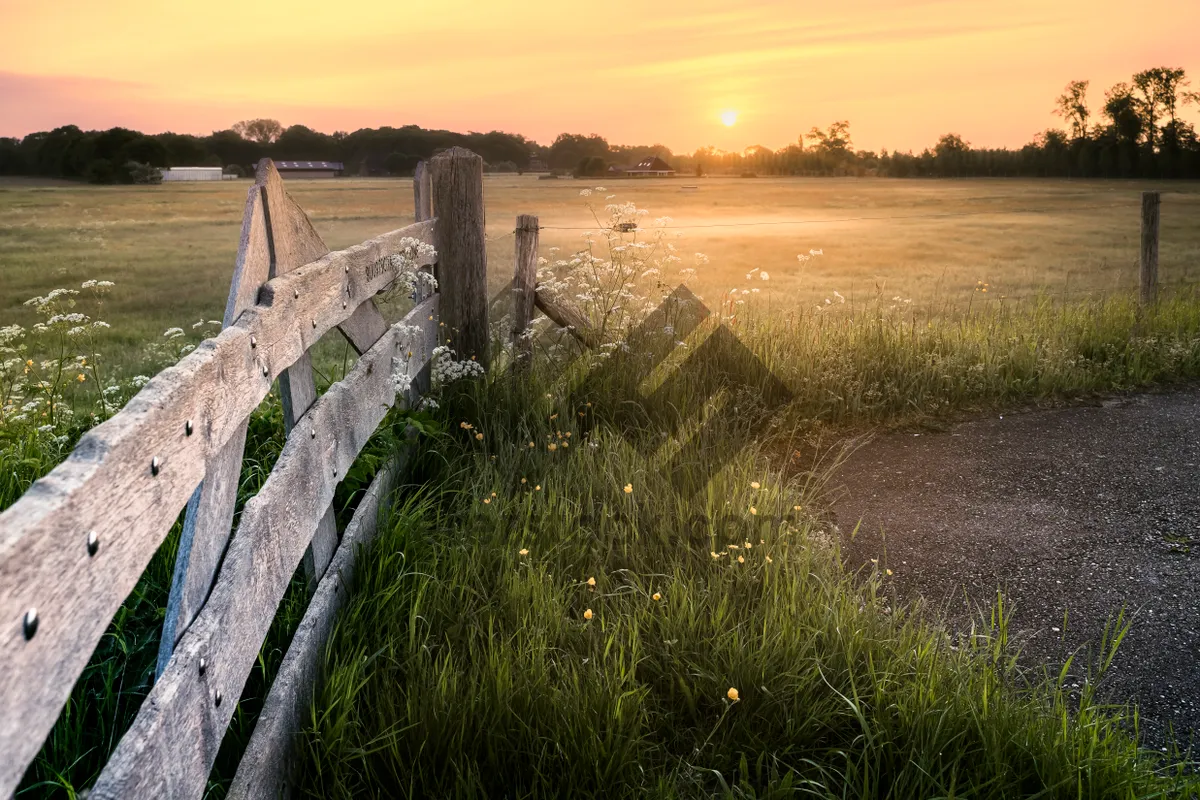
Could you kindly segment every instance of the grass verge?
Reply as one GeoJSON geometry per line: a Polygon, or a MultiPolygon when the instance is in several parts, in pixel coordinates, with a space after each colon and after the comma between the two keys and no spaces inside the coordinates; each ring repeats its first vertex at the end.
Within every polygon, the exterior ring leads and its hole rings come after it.
{"type": "MultiPolygon", "coordinates": [[[[499,380],[455,396],[446,406],[448,433],[430,444],[410,497],[396,509],[390,528],[367,554],[356,597],[342,615],[327,654],[326,679],[302,738],[306,756],[301,786],[312,797],[832,797],[1190,797],[1200,786],[1184,767],[1142,751],[1121,725],[1125,711],[1097,703],[1089,684],[1076,704],[1049,680],[1021,673],[1009,642],[1002,604],[971,638],[955,640],[910,610],[887,608],[886,574],[851,575],[839,564],[838,545],[812,511],[822,475],[772,467],[772,440],[800,434],[782,430],[746,443],[747,414],[711,414],[683,425],[663,449],[688,452],[684,443],[704,429],[705,458],[682,462],[671,451],[647,457],[629,428],[619,384],[499,380]],[[587,396],[564,390],[571,383],[588,386],[587,396]]],[[[713,388],[700,373],[670,395],[674,411],[686,417],[713,388]]]]}
{"type": "MultiPolygon", "coordinates": [[[[380,546],[330,654],[328,683],[306,736],[309,790],[336,796],[423,792],[434,795],[756,796],[799,788],[826,794],[915,794],[1181,796],[1198,789],[1175,770],[1140,755],[1112,712],[1088,699],[1070,714],[1064,698],[1038,681],[1022,693],[1000,617],[978,641],[947,643],[908,613],[881,616],[875,595],[887,575],[860,582],[843,572],[814,507],[821,476],[778,458],[822,429],[855,430],[876,424],[934,424],[960,413],[1194,380],[1200,373],[1200,298],[1176,292],[1145,313],[1123,296],[1082,304],[990,302],[962,312],[919,314],[884,301],[789,315],[722,317],[736,335],[674,349],[659,368],[644,370],[635,351],[613,356],[614,368],[587,375],[586,361],[554,355],[527,386],[502,381],[446,399],[448,434],[432,445],[415,480],[418,490],[380,546]],[[785,386],[787,397],[772,399],[771,375],[785,386]]],[[[110,627],[20,790],[19,797],[73,796],[94,779],[148,692],[174,555],[170,536],[110,627]]],[[[50,431],[16,425],[0,428],[0,509],[65,456],[82,426],[50,431]]],[[[249,683],[208,792],[220,798],[302,606],[304,592],[292,587],[249,683]]],[[[278,408],[269,404],[255,416],[241,499],[256,493],[282,443],[278,408]]],[[[341,492],[345,507],[386,449],[386,434],[341,492]]]]}

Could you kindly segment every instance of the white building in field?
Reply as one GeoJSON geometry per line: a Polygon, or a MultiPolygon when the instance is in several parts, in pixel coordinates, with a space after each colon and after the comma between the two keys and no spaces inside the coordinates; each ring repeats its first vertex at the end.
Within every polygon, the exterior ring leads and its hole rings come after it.
{"type": "Polygon", "coordinates": [[[175,167],[162,169],[163,182],[184,181],[222,181],[222,167],[175,167]]]}

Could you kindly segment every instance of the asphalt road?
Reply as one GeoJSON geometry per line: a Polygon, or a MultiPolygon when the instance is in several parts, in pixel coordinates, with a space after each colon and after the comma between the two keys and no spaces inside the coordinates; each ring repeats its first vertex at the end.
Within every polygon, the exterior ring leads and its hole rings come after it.
{"type": "Polygon", "coordinates": [[[1055,670],[1075,649],[1094,653],[1107,620],[1123,608],[1133,625],[1100,689],[1103,699],[1138,704],[1145,744],[1159,748],[1173,732],[1183,745],[1194,737],[1200,746],[1200,443],[1200,387],[1183,391],[1110,400],[1099,405],[975,419],[941,433],[898,433],[879,436],[852,455],[832,484],[840,488],[834,507],[837,524],[847,540],[843,550],[850,564],[864,565],[878,557],[901,598],[922,598],[954,628],[964,630],[972,614],[990,608],[1000,588],[1013,609],[1013,625],[1028,665],[1050,664],[1055,670]]]}

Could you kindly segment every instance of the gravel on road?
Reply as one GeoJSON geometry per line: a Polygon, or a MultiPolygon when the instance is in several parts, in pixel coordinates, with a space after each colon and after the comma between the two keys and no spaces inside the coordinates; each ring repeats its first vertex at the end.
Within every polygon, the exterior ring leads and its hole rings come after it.
{"type": "Polygon", "coordinates": [[[851,566],[867,566],[877,557],[900,599],[917,599],[945,615],[948,626],[964,626],[994,604],[998,590],[1003,591],[1026,664],[1059,667],[1072,652],[1095,653],[1107,621],[1123,609],[1132,626],[1101,686],[1102,699],[1139,706],[1141,731],[1148,746],[1162,747],[1172,732],[1181,744],[1200,739],[1200,466],[1200,387],[1171,393],[1131,396],[1084,407],[991,416],[961,423],[942,433],[895,433],[878,436],[851,455],[835,477],[834,517],[845,539],[843,554],[851,566]]]}

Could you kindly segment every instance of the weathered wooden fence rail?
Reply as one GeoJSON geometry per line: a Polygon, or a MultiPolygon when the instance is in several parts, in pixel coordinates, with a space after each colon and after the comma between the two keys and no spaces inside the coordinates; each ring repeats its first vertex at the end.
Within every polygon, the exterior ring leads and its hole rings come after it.
{"type": "Polygon", "coordinates": [[[10,796],[41,746],[107,626],[180,514],[186,511],[154,687],[93,788],[90,798],[200,797],[248,675],[293,573],[302,562],[316,592],[279,671],[232,788],[232,797],[269,797],[279,793],[287,774],[288,751],[318,669],[318,656],[353,573],[354,547],[373,537],[378,516],[399,472],[395,463],[380,470],[339,543],[332,513],[334,490],[393,404],[411,404],[427,389],[433,348],[449,339],[462,356],[487,360],[486,272],[481,158],[457,147],[433,158],[415,182],[416,223],[342,251],[329,252],[268,161],[262,163],[247,199],[239,250],[222,332],[152,379],[123,410],[85,435],[70,456],[0,516],[0,797],[10,796]],[[261,491],[245,504],[234,536],[229,537],[249,417],[278,379],[288,438],[261,491]],[[394,257],[408,251],[411,240],[436,246],[439,291],[424,298],[396,325],[386,323],[373,297],[395,281],[394,257]],[[360,355],[350,373],[317,398],[308,351],[322,336],[336,326],[360,355]],[[398,398],[392,375],[395,358],[415,377],[407,394],[398,398]]]}

